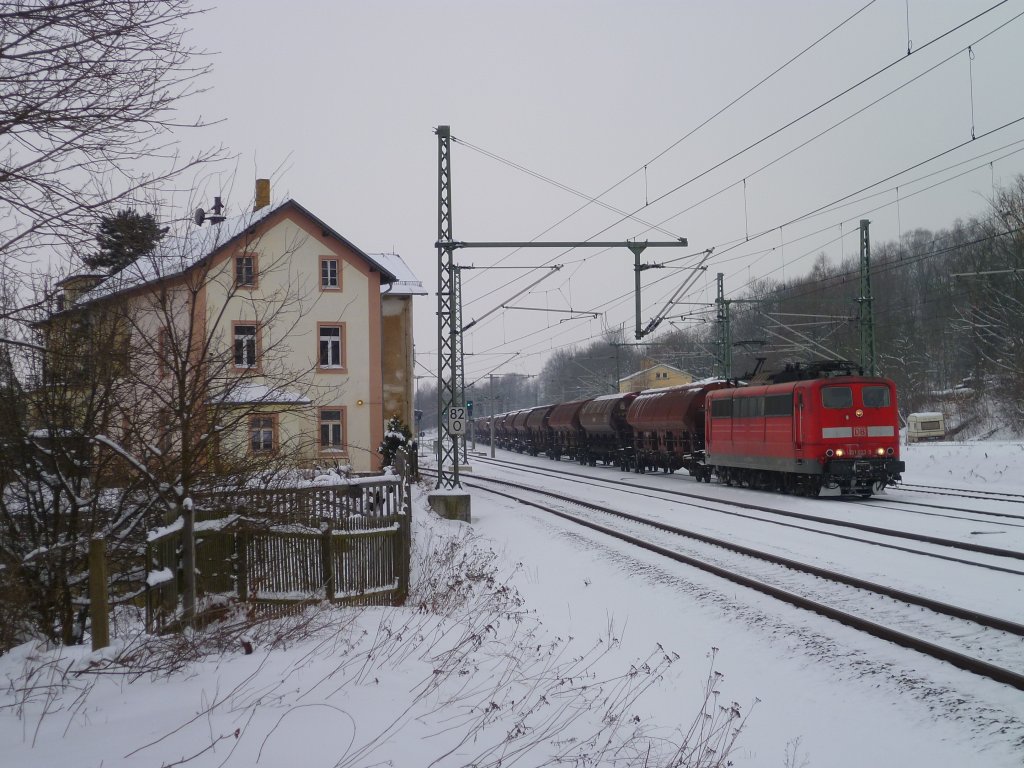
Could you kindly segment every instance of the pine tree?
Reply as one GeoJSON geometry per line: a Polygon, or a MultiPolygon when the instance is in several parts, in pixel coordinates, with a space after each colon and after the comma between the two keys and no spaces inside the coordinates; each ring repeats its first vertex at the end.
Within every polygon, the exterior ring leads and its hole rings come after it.
{"type": "Polygon", "coordinates": [[[407,425],[396,414],[386,422],[384,439],[377,450],[383,458],[383,465],[388,466],[392,465],[397,451],[408,443],[411,438],[411,432],[407,425]]]}
{"type": "Polygon", "coordinates": [[[166,229],[161,229],[152,214],[139,215],[136,211],[127,209],[101,219],[96,239],[99,246],[99,251],[84,258],[84,263],[91,269],[102,269],[111,274],[122,269],[140,257],[152,252],[164,235],[166,229]]]}

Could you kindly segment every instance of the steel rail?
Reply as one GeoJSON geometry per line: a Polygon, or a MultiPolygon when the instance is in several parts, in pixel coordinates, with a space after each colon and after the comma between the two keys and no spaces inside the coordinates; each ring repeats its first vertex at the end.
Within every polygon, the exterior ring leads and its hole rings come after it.
{"type": "MultiPolygon", "coordinates": [[[[721,500],[702,495],[674,489],[651,489],[663,493],[715,503],[721,503],[752,510],[798,519],[868,532],[959,549],[981,554],[1024,560],[1024,551],[1009,550],[983,545],[900,531],[844,520],[838,520],[734,500],[721,500]]],[[[495,459],[495,463],[524,467],[536,471],[537,466],[510,462],[499,462],[495,459]]],[[[547,471],[578,477],[576,473],[547,469],[547,471]]],[[[626,487],[632,487],[627,482],[626,487]]]]}
{"type": "Polygon", "coordinates": [[[698,559],[581,518],[562,511],[478,484],[477,480],[515,487],[621,517],[666,531],[693,538],[823,578],[891,597],[931,610],[1024,637],[1024,626],[932,600],[772,555],[682,530],[563,495],[519,485],[508,481],[475,478],[467,485],[541,510],[678,562],[683,563],[770,596],[797,607],[825,616],[857,630],[946,662],[966,671],[1024,690],[1024,675],[966,655],[818,602],[698,559]]]}

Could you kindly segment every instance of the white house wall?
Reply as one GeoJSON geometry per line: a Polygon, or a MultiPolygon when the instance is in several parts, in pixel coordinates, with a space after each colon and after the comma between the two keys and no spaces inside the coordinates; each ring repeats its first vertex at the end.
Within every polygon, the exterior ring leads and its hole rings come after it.
{"type": "Polygon", "coordinates": [[[347,456],[332,454],[304,457],[346,462],[359,472],[379,468],[378,446],[383,435],[383,413],[381,371],[380,275],[357,253],[293,211],[284,210],[269,217],[249,239],[222,251],[214,261],[205,293],[207,323],[223,341],[225,354],[232,354],[235,321],[257,324],[262,368],[251,380],[287,396],[306,396],[312,402],[310,418],[304,421],[295,414],[288,415],[288,433],[302,430],[301,422],[314,425],[309,445],[317,445],[317,415],[319,407],[336,406],[344,409],[347,456]],[[319,324],[343,324],[343,370],[326,372],[318,368],[319,324]],[[257,287],[232,291],[235,275],[235,256],[251,252],[257,255],[257,287]],[[341,290],[320,290],[320,257],[339,260],[341,290]]]}

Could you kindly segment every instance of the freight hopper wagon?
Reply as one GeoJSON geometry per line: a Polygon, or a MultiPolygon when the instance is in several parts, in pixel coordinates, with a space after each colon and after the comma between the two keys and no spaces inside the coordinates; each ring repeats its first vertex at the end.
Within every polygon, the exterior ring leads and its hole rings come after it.
{"type": "Polygon", "coordinates": [[[523,453],[528,452],[529,444],[529,434],[527,425],[527,421],[532,409],[523,409],[513,413],[508,423],[509,427],[510,441],[511,449],[519,453],[523,453]]]}
{"type": "Polygon", "coordinates": [[[673,472],[684,468],[699,480],[709,481],[710,474],[704,463],[705,431],[705,402],[710,392],[733,386],[730,382],[714,379],[679,386],[644,391],[632,402],[625,419],[634,432],[634,468],[636,472],[656,471],[673,472]]]}
{"type": "Polygon", "coordinates": [[[633,463],[633,431],[626,418],[629,407],[639,394],[632,392],[597,397],[584,403],[579,411],[579,423],[585,435],[577,458],[580,463],[595,466],[598,461],[608,465],[614,465],[628,471],[633,463]]]}
{"type": "Polygon", "coordinates": [[[706,466],[721,482],[816,497],[824,489],[841,494],[868,496],[899,480],[905,466],[899,455],[899,434],[895,384],[886,378],[847,375],[714,391],[707,395],[706,466]]]}
{"type": "Polygon", "coordinates": [[[548,425],[551,431],[548,454],[551,459],[560,460],[563,456],[571,460],[577,460],[583,453],[585,435],[580,422],[580,410],[590,400],[579,400],[555,405],[548,415],[548,425]]]}
{"type": "Polygon", "coordinates": [[[526,452],[533,456],[550,453],[551,431],[549,424],[549,417],[555,405],[546,405],[533,408],[528,412],[525,423],[526,452]]]}
{"type": "Polygon", "coordinates": [[[507,450],[513,450],[513,443],[512,420],[518,411],[512,411],[494,416],[494,440],[497,447],[507,450]]]}

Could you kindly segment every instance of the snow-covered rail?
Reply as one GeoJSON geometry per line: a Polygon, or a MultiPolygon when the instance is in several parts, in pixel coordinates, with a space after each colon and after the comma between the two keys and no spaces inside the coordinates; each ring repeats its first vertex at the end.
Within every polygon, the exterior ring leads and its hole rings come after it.
{"type": "Polygon", "coordinates": [[[474,476],[463,484],[506,497],[685,564],[690,565],[876,636],[1024,691],[1024,653],[1021,649],[1024,625],[870,581],[762,551],[599,504],[507,480],[474,476]]]}

